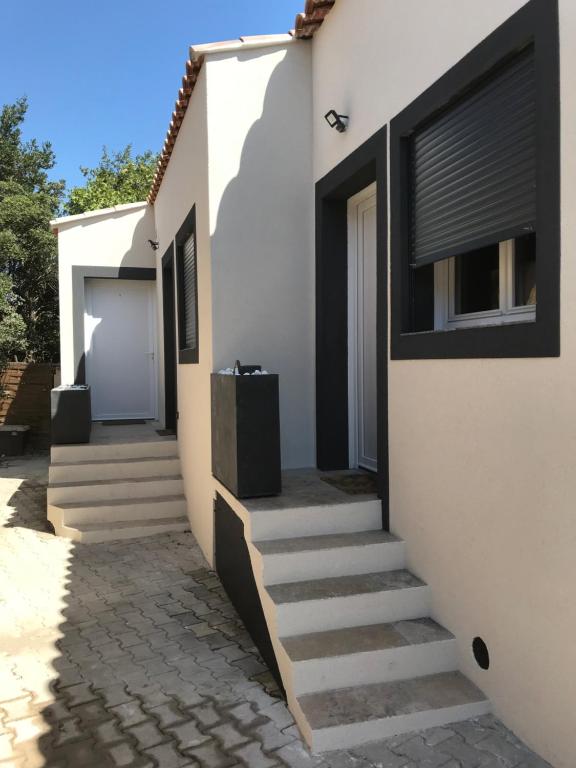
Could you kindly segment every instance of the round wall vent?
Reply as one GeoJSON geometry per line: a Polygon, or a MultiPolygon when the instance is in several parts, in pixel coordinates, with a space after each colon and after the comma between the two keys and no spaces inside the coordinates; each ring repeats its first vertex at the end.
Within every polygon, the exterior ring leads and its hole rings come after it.
{"type": "Polygon", "coordinates": [[[472,648],[474,657],[477,663],[483,670],[487,670],[490,665],[490,658],[488,648],[483,639],[479,637],[475,637],[472,643],[472,648]]]}

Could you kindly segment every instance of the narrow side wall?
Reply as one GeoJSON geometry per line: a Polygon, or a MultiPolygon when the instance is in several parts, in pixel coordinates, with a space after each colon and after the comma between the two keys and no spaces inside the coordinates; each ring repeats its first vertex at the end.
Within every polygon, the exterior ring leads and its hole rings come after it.
{"type": "Polygon", "coordinates": [[[261,363],[269,372],[279,373],[282,462],[284,468],[315,466],[314,393],[314,296],[312,146],[311,121],[311,44],[295,41],[288,45],[215,56],[207,63],[210,188],[210,218],[212,254],[214,365],[216,370],[234,365],[236,358],[247,363],[261,363]]]}
{"type": "MultiPolygon", "coordinates": [[[[192,207],[196,204],[196,229],[198,297],[199,360],[197,364],[178,364],[178,440],[182,470],[191,528],[208,560],[213,562],[213,511],[214,485],[211,473],[210,379],[212,369],[212,324],[211,251],[208,204],[208,171],[206,93],[206,66],[201,71],[185,116],[154,206],[154,210],[159,248],[157,253],[157,267],[192,207]]],[[[158,279],[159,300],[161,297],[161,269],[158,279]]]]}

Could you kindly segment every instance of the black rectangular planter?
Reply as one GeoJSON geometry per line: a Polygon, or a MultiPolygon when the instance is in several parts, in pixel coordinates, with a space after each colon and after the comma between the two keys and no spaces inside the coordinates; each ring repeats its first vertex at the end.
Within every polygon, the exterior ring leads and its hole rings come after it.
{"type": "Polygon", "coordinates": [[[211,374],[212,454],[212,471],[214,476],[238,498],[278,495],[281,491],[280,431],[279,410],[279,383],[277,375],[238,376],[234,375],[211,374]]]}
{"type": "Polygon", "coordinates": [[[90,439],[91,427],[91,404],[90,387],[59,387],[51,390],[51,441],[53,445],[64,444],[73,444],[88,443],[90,439]]]}
{"type": "Polygon", "coordinates": [[[7,456],[18,456],[25,453],[25,448],[30,428],[28,425],[5,425],[0,426],[0,455],[7,456]]]}

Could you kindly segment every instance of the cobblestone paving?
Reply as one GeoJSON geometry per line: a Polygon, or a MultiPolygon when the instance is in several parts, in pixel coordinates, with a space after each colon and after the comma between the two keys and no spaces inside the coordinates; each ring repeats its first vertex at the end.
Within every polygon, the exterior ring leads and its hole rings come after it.
{"type": "Polygon", "coordinates": [[[35,457],[5,461],[0,468],[0,741],[0,767],[105,768],[109,766],[177,768],[188,766],[207,768],[309,768],[543,768],[547,765],[528,750],[492,716],[387,740],[359,749],[313,757],[303,745],[291,716],[216,577],[208,567],[190,534],[166,535],[122,543],[77,545],[49,534],[45,521],[46,458],[35,457]]]}

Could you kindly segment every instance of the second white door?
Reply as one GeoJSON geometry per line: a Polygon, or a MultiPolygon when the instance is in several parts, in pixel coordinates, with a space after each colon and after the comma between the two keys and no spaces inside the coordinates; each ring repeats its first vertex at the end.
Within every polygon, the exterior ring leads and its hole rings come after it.
{"type": "Polygon", "coordinates": [[[349,382],[350,404],[350,466],[359,466],[373,471],[377,470],[377,268],[376,188],[375,183],[348,201],[349,304],[348,308],[349,326],[349,382]]]}
{"type": "Polygon", "coordinates": [[[85,285],[85,327],[86,379],[91,388],[93,420],[136,419],[156,419],[156,358],[155,296],[153,284],[148,281],[109,279],[87,279],[85,285]]]}

